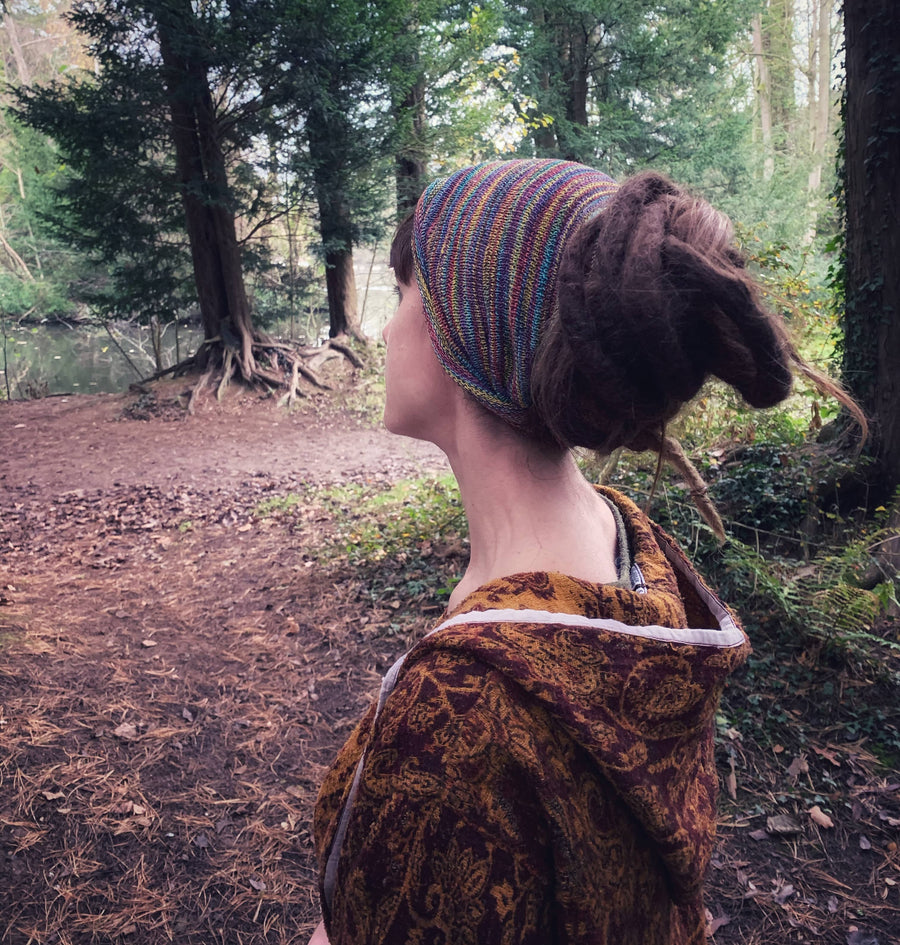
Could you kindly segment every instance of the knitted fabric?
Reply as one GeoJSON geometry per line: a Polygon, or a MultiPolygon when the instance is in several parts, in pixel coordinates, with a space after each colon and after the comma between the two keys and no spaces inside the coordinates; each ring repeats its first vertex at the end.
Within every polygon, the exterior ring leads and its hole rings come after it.
{"type": "Polygon", "coordinates": [[[600,211],[617,186],[610,177],[586,166],[555,160],[516,160],[475,165],[429,185],[416,207],[413,243],[417,279],[437,357],[449,375],[488,409],[514,426],[522,424],[531,402],[530,385],[531,369],[542,327],[557,309],[556,285],[559,265],[567,240],[580,225],[600,211]]]}

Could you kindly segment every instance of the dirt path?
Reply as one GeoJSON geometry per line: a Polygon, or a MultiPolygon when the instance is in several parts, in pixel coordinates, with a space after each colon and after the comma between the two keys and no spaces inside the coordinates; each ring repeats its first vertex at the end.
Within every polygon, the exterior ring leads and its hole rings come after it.
{"type": "Polygon", "coordinates": [[[396,632],[397,608],[371,598],[357,572],[338,561],[319,565],[316,556],[335,520],[312,505],[282,518],[257,515],[260,501],[321,483],[386,482],[447,467],[437,449],[389,434],[324,398],[312,399],[292,414],[252,394],[237,392],[222,405],[204,404],[189,418],[173,404],[183,385],[157,385],[152,395],[93,395],[0,404],[0,941],[7,945],[43,942],[208,945],[305,943],[319,914],[311,842],[312,807],[322,771],[363,710],[379,677],[409,640],[396,632]]]}
{"type": "Polygon", "coordinates": [[[220,488],[237,486],[249,477],[264,477],[281,482],[322,483],[373,478],[398,479],[421,471],[446,470],[446,462],[440,451],[428,444],[389,434],[382,428],[366,424],[355,414],[335,408],[325,396],[313,400],[294,413],[278,408],[272,399],[245,392],[234,392],[224,404],[202,403],[194,416],[186,416],[171,403],[184,387],[183,382],[159,386],[153,399],[134,394],[53,397],[34,401],[0,402],[0,488],[54,496],[74,489],[97,490],[135,486],[220,488]]]}
{"type": "MultiPolygon", "coordinates": [[[[441,453],[427,445],[391,436],[323,397],[290,414],[246,392],[185,419],[174,403],[184,385],[157,385],[153,395],[83,396],[0,404],[0,941],[5,945],[163,945],[305,945],[319,912],[310,820],[321,774],[377,689],[381,674],[441,610],[433,589],[462,567],[462,546],[429,547],[372,562],[335,539],[336,517],[352,522],[357,510],[310,498],[270,515],[258,514],[266,500],[324,483],[387,483],[425,471],[447,471],[441,453]]],[[[726,732],[717,749],[722,791],[720,832],[708,884],[711,942],[721,945],[889,945],[900,942],[900,785],[859,738],[848,743],[838,723],[814,732],[823,684],[810,665],[804,692],[772,660],[773,690],[738,684],[731,709],[750,719],[767,710],[783,719],[777,745],[760,725],[726,732]],[[766,829],[771,815],[788,812],[796,822],[784,836],[766,829]],[[810,799],[834,813],[834,827],[822,827],[809,816],[810,799]]],[[[874,683],[833,672],[826,684],[889,714],[874,683]]]]}

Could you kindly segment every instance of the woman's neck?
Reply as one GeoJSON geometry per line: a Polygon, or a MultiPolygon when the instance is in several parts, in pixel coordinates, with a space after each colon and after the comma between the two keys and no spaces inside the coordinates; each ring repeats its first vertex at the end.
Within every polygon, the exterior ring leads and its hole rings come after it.
{"type": "Polygon", "coordinates": [[[612,513],[578,469],[571,454],[543,449],[513,434],[498,437],[471,436],[446,451],[460,487],[461,496],[469,524],[471,554],[467,570],[448,601],[451,610],[480,585],[509,574],[536,571],[555,571],[599,583],[617,580],[615,562],[616,528],[612,513]]]}

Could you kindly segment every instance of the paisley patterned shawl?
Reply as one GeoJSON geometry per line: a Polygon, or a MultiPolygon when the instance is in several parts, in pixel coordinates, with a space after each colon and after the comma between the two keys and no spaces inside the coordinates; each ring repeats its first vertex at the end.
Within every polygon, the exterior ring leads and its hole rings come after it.
{"type": "Polygon", "coordinates": [[[444,945],[562,945],[700,945],[705,941],[701,891],[714,837],[716,777],[712,753],[712,721],[725,678],[746,658],[749,646],[729,611],[712,595],[668,537],[623,496],[604,489],[623,514],[634,559],[645,577],[646,593],[545,572],[515,575],[485,584],[465,600],[455,613],[484,612],[484,622],[452,624],[427,637],[411,652],[372,732],[372,710],[362,721],[325,777],[316,811],[315,836],[318,859],[324,868],[357,762],[365,749],[365,762],[342,845],[333,907],[325,917],[332,945],[444,945]],[[604,619],[604,627],[505,620],[496,609],[549,611],[604,619]],[[684,630],[675,642],[653,634],[659,627],[684,630]]]}

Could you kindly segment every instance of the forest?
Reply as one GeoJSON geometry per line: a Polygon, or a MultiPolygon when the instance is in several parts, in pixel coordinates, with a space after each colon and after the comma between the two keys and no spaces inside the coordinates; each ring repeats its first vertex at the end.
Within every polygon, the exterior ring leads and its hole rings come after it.
{"type": "Polygon", "coordinates": [[[0,343],[0,940],[12,942],[305,942],[318,917],[309,819],[319,777],[393,659],[432,624],[464,567],[467,537],[458,493],[439,456],[392,447],[380,427],[383,352],[371,297],[389,287],[384,262],[391,234],[430,181],[473,162],[526,155],[583,161],[619,179],[651,167],[700,193],[734,220],[736,237],[804,356],[852,394],[867,416],[868,432],[802,376],[783,407],[759,413],[710,383],[673,430],[725,525],[723,544],[690,498],[697,488],[644,453],[579,457],[585,474],[633,496],[683,545],[711,584],[739,612],[756,648],[747,670],[727,689],[717,723],[721,834],[709,880],[708,936],[713,943],[885,945],[900,939],[900,239],[900,9],[893,0],[579,0],[553,2],[362,0],[4,0],[0,33],[0,343]],[[23,339],[61,326],[121,349],[132,328],[148,338],[149,365],[116,395],[50,394],[46,377],[16,360],[23,339]],[[164,350],[164,340],[193,326],[195,347],[164,350]]]}

